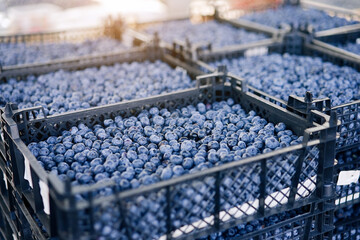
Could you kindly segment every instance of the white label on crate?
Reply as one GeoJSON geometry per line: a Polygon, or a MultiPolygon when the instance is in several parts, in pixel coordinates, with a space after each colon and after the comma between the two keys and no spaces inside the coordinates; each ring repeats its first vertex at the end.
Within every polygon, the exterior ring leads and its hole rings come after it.
{"type": "Polygon", "coordinates": [[[33,184],[31,174],[30,165],[29,161],[25,156],[24,160],[25,158],[24,162],[25,168],[24,179],[26,179],[29,183],[30,187],[33,188],[33,184]]]}
{"type": "Polygon", "coordinates": [[[18,240],[17,236],[13,233],[12,236],[14,240],[18,240]]]}
{"type": "Polygon", "coordinates": [[[349,171],[341,171],[338,178],[337,185],[349,185],[349,184],[358,182],[360,175],[360,171],[358,170],[353,170],[349,171]]]}
{"type": "Polygon", "coordinates": [[[49,189],[46,183],[40,180],[39,183],[40,189],[40,193],[42,197],[44,208],[44,212],[49,215],[50,214],[50,210],[49,195],[49,189]]]}
{"type": "Polygon", "coordinates": [[[266,47],[258,47],[256,48],[252,48],[245,51],[244,54],[245,57],[258,56],[266,55],[268,52],[268,48],[266,47]]]}
{"type": "Polygon", "coordinates": [[[5,173],[3,173],[3,177],[6,189],[8,189],[8,183],[6,178],[5,173]]]}
{"type": "Polygon", "coordinates": [[[356,44],[360,44],[360,38],[357,38],[356,40],[356,44]]]}

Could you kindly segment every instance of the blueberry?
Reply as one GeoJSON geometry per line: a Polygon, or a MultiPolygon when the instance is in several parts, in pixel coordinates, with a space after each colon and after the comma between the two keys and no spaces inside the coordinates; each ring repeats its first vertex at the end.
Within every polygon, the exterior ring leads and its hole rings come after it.
{"type": "Polygon", "coordinates": [[[157,115],[155,116],[154,116],[152,120],[154,124],[162,126],[163,124],[164,126],[165,121],[163,117],[157,115]]]}
{"type": "Polygon", "coordinates": [[[278,140],[274,137],[268,137],[267,139],[266,137],[265,144],[265,145],[267,148],[274,149],[278,147],[279,147],[280,144],[278,140]]]}
{"type": "Polygon", "coordinates": [[[75,153],[79,153],[85,150],[85,145],[82,143],[78,143],[74,145],[73,146],[72,148],[75,153]]]}
{"type": "Polygon", "coordinates": [[[208,143],[208,147],[209,149],[213,149],[218,150],[220,148],[220,144],[216,141],[211,141],[208,143]]]}
{"type": "Polygon", "coordinates": [[[60,162],[57,168],[60,174],[65,173],[70,170],[70,166],[66,163],[65,162],[61,162],[61,164],[60,162]]]}
{"type": "Polygon", "coordinates": [[[75,143],[79,143],[83,142],[83,139],[81,135],[75,135],[74,140],[75,143]]]}
{"type": "Polygon", "coordinates": [[[90,183],[90,182],[92,178],[90,175],[85,174],[81,174],[78,178],[79,179],[77,179],[79,183],[83,184],[87,184],[90,183]]]}
{"type": "Polygon", "coordinates": [[[161,174],[161,178],[162,180],[166,180],[170,179],[173,175],[173,172],[171,168],[169,167],[165,168],[164,168],[161,174]]]}
{"type": "Polygon", "coordinates": [[[137,159],[132,162],[134,167],[137,168],[142,168],[144,166],[144,162],[142,160],[138,159],[137,159]]]}
{"type": "Polygon", "coordinates": [[[117,166],[117,163],[114,161],[110,160],[106,160],[105,164],[104,162],[104,167],[106,172],[111,173],[115,171],[117,166]]]}
{"type": "Polygon", "coordinates": [[[121,179],[120,184],[119,184],[122,189],[127,189],[131,187],[129,186],[131,186],[129,181],[126,179],[121,179]]]}
{"type": "Polygon", "coordinates": [[[132,179],[130,182],[131,186],[131,188],[138,188],[140,186],[140,182],[136,179],[132,179]]]}
{"type": "Polygon", "coordinates": [[[102,165],[96,165],[93,169],[93,173],[96,175],[105,171],[105,167],[102,165]]]}
{"type": "Polygon", "coordinates": [[[174,167],[173,170],[174,176],[180,176],[184,174],[184,168],[182,166],[178,165],[174,167]]]}
{"type": "Polygon", "coordinates": [[[157,144],[161,142],[162,138],[161,136],[153,134],[154,135],[151,135],[149,139],[150,141],[151,142],[157,144]]]}
{"type": "Polygon", "coordinates": [[[192,149],[192,145],[191,141],[187,140],[185,140],[185,141],[181,143],[181,150],[184,151],[191,151],[192,149]]]}
{"type": "Polygon", "coordinates": [[[81,152],[80,153],[76,153],[74,157],[75,160],[80,163],[84,163],[86,160],[87,159],[85,154],[81,152]]]}
{"type": "Polygon", "coordinates": [[[123,140],[120,138],[114,137],[116,138],[113,138],[111,143],[115,146],[121,147],[123,144],[123,140]]]}
{"type": "Polygon", "coordinates": [[[292,140],[292,138],[288,135],[284,135],[280,137],[280,142],[283,142],[289,144],[292,140]]]}
{"type": "Polygon", "coordinates": [[[67,171],[66,175],[70,180],[74,180],[75,176],[75,171],[74,171],[70,169],[70,170],[67,171]]]}
{"type": "Polygon", "coordinates": [[[65,158],[64,155],[60,154],[58,154],[52,159],[57,163],[59,163],[64,162],[65,158]]]}
{"type": "Polygon", "coordinates": [[[245,153],[249,154],[250,156],[254,156],[258,154],[258,148],[257,148],[254,146],[249,146],[248,148],[247,146],[245,153]]]}
{"type": "Polygon", "coordinates": [[[55,153],[60,154],[64,154],[66,151],[66,149],[64,145],[60,143],[59,143],[55,145],[55,153]]]}
{"type": "Polygon", "coordinates": [[[89,150],[91,151],[87,152],[86,156],[89,161],[90,159],[90,161],[98,157],[98,155],[97,151],[93,150],[89,150]]]}
{"type": "Polygon", "coordinates": [[[195,165],[198,165],[196,166],[200,165],[200,164],[205,162],[205,158],[202,156],[197,155],[194,157],[194,161],[195,165]]]}
{"type": "Polygon", "coordinates": [[[94,167],[98,165],[102,164],[102,162],[101,158],[97,158],[93,159],[90,163],[90,166],[94,167]]]}
{"type": "Polygon", "coordinates": [[[183,157],[180,155],[171,155],[170,160],[170,162],[174,164],[175,165],[179,165],[183,164],[183,157]]]}
{"type": "Polygon", "coordinates": [[[39,151],[39,155],[41,156],[45,156],[49,155],[50,152],[48,148],[41,148],[39,151]]]}
{"type": "Polygon", "coordinates": [[[122,177],[128,180],[132,180],[134,178],[135,172],[127,171],[126,171],[122,173],[121,176],[122,177]]]}
{"type": "Polygon", "coordinates": [[[157,107],[154,107],[150,109],[149,112],[151,115],[158,115],[159,113],[159,111],[157,107]]]}
{"type": "Polygon", "coordinates": [[[171,154],[173,151],[170,145],[164,144],[165,145],[161,145],[159,149],[162,154],[167,154],[165,153],[171,154]]]}
{"type": "Polygon", "coordinates": [[[215,152],[209,152],[208,157],[209,162],[214,163],[214,164],[218,162],[219,161],[219,157],[217,153],[215,152]]]}

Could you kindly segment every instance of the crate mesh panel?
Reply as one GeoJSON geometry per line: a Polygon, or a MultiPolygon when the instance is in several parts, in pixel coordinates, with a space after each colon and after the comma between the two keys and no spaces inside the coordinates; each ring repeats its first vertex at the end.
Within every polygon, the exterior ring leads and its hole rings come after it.
{"type": "Polygon", "coordinates": [[[162,189],[158,191],[154,191],[135,197],[130,198],[124,202],[124,210],[126,213],[125,222],[129,232],[132,239],[154,239],[166,234],[166,191],[162,189]]]}
{"type": "Polygon", "coordinates": [[[250,215],[256,211],[258,207],[253,201],[259,197],[260,177],[261,168],[260,167],[260,162],[255,164],[242,166],[232,169],[224,173],[224,176],[221,183],[221,202],[220,209],[226,214],[220,214],[220,219],[223,221],[227,221],[232,219],[236,219],[242,216],[246,216],[250,215]]]}
{"type": "MultiPolygon", "coordinates": [[[[335,165],[335,169],[336,173],[334,176],[335,185],[337,183],[339,175],[341,171],[347,171],[360,170],[360,159],[359,155],[360,151],[357,147],[349,152],[340,153],[336,158],[338,161],[337,165],[335,165]]],[[[355,203],[360,201],[360,184],[359,180],[355,182],[348,185],[336,185],[336,189],[337,199],[335,203],[338,205],[344,204],[345,203],[346,205],[355,203]]]]}
{"type": "Polygon", "coordinates": [[[338,118],[341,122],[338,132],[340,133],[340,137],[337,141],[337,150],[341,150],[341,149],[354,146],[360,144],[360,101],[357,102],[338,107],[335,108],[338,118]]]}
{"type": "Polygon", "coordinates": [[[188,183],[177,185],[171,189],[171,229],[176,230],[175,236],[192,232],[198,230],[206,228],[214,224],[213,220],[210,216],[214,214],[215,198],[215,177],[208,177],[197,179],[188,183]]]}

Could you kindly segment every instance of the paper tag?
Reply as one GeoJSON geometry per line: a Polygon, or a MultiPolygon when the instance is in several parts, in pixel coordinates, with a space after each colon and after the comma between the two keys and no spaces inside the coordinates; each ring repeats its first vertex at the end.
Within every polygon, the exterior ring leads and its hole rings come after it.
{"type": "Polygon", "coordinates": [[[3,172],[3,181],[4,179],[6,189],[8,189],[8,183],[5,175],[3,172]]]}
{"type": "Polygon", "coordinates": [[[244,54],[245,57],[258,56],[260,56],[268,54],[268,48],[266,47],[259,47],[255,48],[252,48],[245,51],[244,54]]]}
{"type": "Polygon", "coordinates": [[[12,236],[14,240],[18,240],[17,236],[13,233],[12,236]]]}
{"type": "Polygon", "coordinates": [[[360,38],[357,38],[356,40],[356,44],[360,44],[360,38]]]}
{"type": "Polygon", "coordinates": [[[40,190],[40,195],[41,193],[44,208],[44,212],[49,215],[50,214],[50,210],[49,195],[49,189],[46,183],[40,180],[39,182],[40,190]]]}
{"type": "Polygon", "coordinates": [[[360,170],[352,170],[350,171],[341,171],[338,178],[337,185],[349,185],[349,184],[358,182],[360,175],[360,170]]]}
{"type": "Polygon", "coordinates": [[[31,174],[30,165],[29,161],[25,156],[24,160],[25,158],[24,162],[25,168],[24,179],[26,179],[29,183],[30,187],[33,188],[33,184],[31,174]]]}

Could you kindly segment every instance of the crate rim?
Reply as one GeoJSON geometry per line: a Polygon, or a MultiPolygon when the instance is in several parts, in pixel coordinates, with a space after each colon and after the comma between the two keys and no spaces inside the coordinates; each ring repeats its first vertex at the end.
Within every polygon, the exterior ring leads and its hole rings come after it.
{"type": "Polygon", "coordinates": [[[2,34],[0,35],[0,39],[6,38],[10,38],[29,37],[34,37],[46,35],[61,34],[66,34],[74,32],[90,31],[103,30],[104,30],[112,27],[106,26],[96,26],[94,27],[80,27],[68,29],[58,30],[53,31],[49,30],[47,31],[43,31],[32,33],[20,33],[12,34],[10,33],[6,34],[2,34]]]}
{"type": "MultiPolygon", "coordinates": [[[[58,59],[50,60],[46,62],[36,63],[22,64],[14,65],[2,66],[0,70],[0,77],[6,77],[6,75],[4,76],[4,75],[8,71],[12,71],[16,72],[20,70],[29,69],[39,67],[43,67],[62,64],[74,62],[74,63],[81,62],[87,62],[91,61],[91,58],[95,59],[98,58],[102,58],[120,55],[123,54],[131,54],[131,53],[146,49],[145,47],[137,47],[129,49],[119,50],[115,52],[94,54],[76,57],[70,57],[58,59]]],[[[63,70],[60,67],[59,70],[63,70]]]]}

